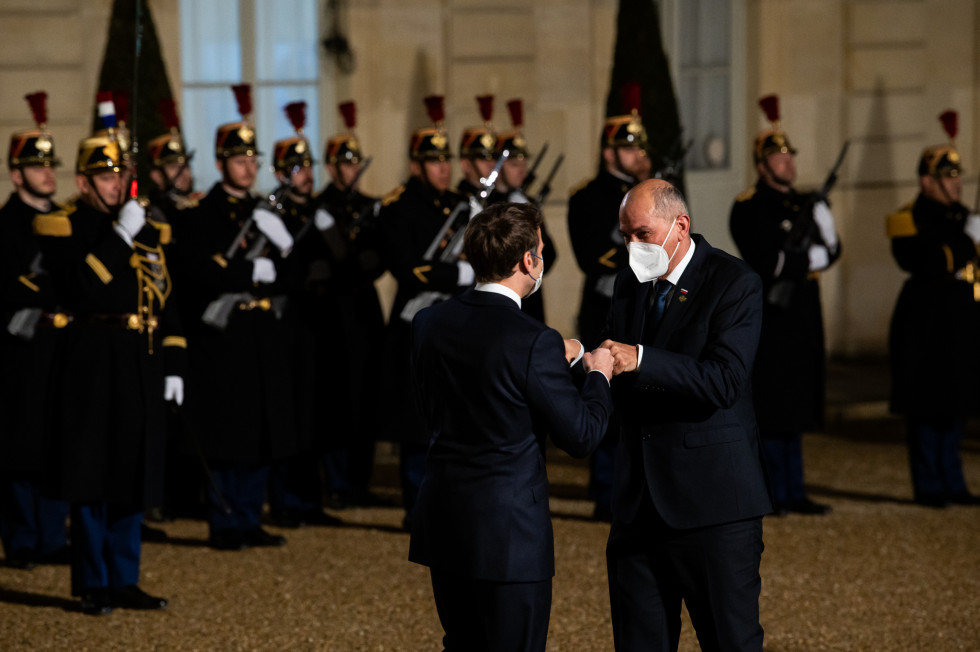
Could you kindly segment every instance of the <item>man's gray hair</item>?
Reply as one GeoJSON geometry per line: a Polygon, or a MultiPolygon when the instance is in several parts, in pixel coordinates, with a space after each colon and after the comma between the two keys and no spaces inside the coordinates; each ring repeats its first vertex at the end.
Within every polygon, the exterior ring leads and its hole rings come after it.
{"type": "Polygon", "coordinates": [[[688,208],[682,193],[673,184],[666,184],[653,187],[651,190],[651,198],[654,215],[671,222],[676,216],[683,214],[688,214],[688,208]]]}

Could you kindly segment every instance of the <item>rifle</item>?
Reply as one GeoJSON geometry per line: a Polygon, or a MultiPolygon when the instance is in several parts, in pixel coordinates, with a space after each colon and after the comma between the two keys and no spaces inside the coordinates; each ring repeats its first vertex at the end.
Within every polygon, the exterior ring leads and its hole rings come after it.
{"type": "Polygon", "coordinates": [[[564,153],[561,153],[556,160],[547,177],[533,200],[533,202],[536,206],[541,207],[550,193],[551,191],[551,184],[556,174],[564,159],[564,153]]]}
{"type": "MultiPolygon", "coordinates": [[[[221,331],[226,329],[233,311],[240,303],[249,301],[254,298],[250,292],[229,292],[220,295],[209,303],[202,314],[202,321],[206,324],[221,331]]],[[[254,223],[254,217],[251,213],[225,252],[225,260],[231,260],[236,255],[254,223]]],[[[284,210],[280,200],[286,189],[285,185],[281,185],[272,193],[268,197],[266,201],[268,209],[279,214],[284,210]]],[[[261,233],[245,255],[245,260],[253,260],[261,255],[268,242],[267,237],[261,233]]]]}
{"type": "Polygon", "coordinates": [[[510,155],[509,150],[503,150],[494,167],[487,177],[480,179],[481,189],[479,194],[480,202],[484,207],[486,207],[489,196],[493,190],[497,179],[504,163],[510,155]]]}
{"type": "Polygon", "coordinates": [[[536,171],[547,151],[550,143],[546,142],[543,145],[541,150],[536,157],[521,186],[520,190],[526,195],[529,188],[534,182],[536,179],[536,171]]]}
{"type": "MultiPolygon", "coordinates": [[[[849,147],[849,140],[846,140],[833,166],[820,190],[809,194],[806,199],[800,207],[798,215],[787,234],[784,244],[784,248],[790,251],[805,252],[815,240],[821,240],[818,228],[813,219],[813,212],[817,203],[826,200],[837,180],[839,171],[849,147]]],[[[778,279],[770,289],[767,295],[767,301],[782,308],[788,307],[795,287],[793,281],[786,279],[778,279]]]]}
{"type": "Polygon", "coordinates": [[[663,158],[661,166],[654,175],[654,178],[667,180],[675,185],[683,174],[684,164],[684,160],[687,152],[693,144],[693,139],[688,139],[686,146],[682,142],[680,134],[679,134],[669,155],[663,158]]]}

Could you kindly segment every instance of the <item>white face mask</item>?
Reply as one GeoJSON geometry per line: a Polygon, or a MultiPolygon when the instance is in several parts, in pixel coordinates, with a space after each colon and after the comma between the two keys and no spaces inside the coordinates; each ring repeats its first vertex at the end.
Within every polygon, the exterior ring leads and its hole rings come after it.
{"type": "MultiPolygon", "coordinates": [[[[662,244],[635,242],[627,243],[630,266],[639,282],[643,283],[657,279],[667,273],[671,261],[679,246],[679,241],[669,257],[662,244]]],[[[676,216],[664,240],[665,244],[677,220],[676,216]]]]}
{"type": "Polygon", "coordinates": [[[533,253],[531,255],[538,259],[542,261],[541,272],[537,278],[533,277],[529,271],[529,276],[535,280],[535,284],[533,288],[524,298],[526,298],[532,295],[539,290],[542,284],[544,271],[543,266],[543,258],[540,257],[533,253]]]}

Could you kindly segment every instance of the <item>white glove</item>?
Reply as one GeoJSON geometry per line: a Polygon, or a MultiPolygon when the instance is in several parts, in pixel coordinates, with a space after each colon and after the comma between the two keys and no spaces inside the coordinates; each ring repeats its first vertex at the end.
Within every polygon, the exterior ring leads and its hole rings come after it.
{"type": "Polygon", "coordinates": [[[514,203],[529,203],[528,197],[519,189],[515,189],[510,192],[508,196],[508,201],[514,203]]]}
{"type": "Polygon", "coordinates": [[[269,258],[259,257],[253,260],[252,282],[257,283],[266,283],[270,284],[276,282],[276,271],[274,263],[269,258]]]}
{"type": "Polygon", "coordinates": [[[823,245],[813,244],[808,248],[809,268],[810,271],[816,271],[824,269],[828,267],[830,263],[830,256],[827,248],[823,245]]]}
{"type": "Polygon", "coordinates": [[[468,286],[473,284],[475,280],[475,273],[470,263],[466,261],[457,261],[458,273],[459,271],[457,285],[460,286],[468,286]]]}
{"type": "Polygon", "coordinates": [[[264,208],[256,208],[253,213],[253,218],[258,229],[274,244],[284,257],[288,255],[294,244],[292,235],[291,235],[280,217],[274,213],[264,208]]]}
{"type": "Polygon", "coordinates": [[[142,206],[134,199],[130,199],[123,206],[114,225],[116,231],[130,247],[133,245],[133,240],[145,224],[146,209],[142,206]]]}
{"type": "Polygon", "coordinates": [[[164,380],[165,384],[164,391],[164,401],[173,400],[178,406],[182,405],[184,396],[184,385],[182,377],[178,376],[166,376],[164,380]]]}
{"type": "Polygon", "coordinates": [[[975,244],[980,244],[980,215],[976,214],[970,214],[966,219],[964,226],[964,232],[972,239],[975,244]]]}
{"type": "Polygon", "coordinates": [[[320,208],[315,212],[314,223],[317,229],[321,231],[325,231],[333,227],[336,223],[335,219],[326,209],[320,208]]]}
{"type": "Polygon", "coordinates": [[[814,205],[813,214],[813,218],[818,227],[821,237],[828,248],[832,250],[836,249],[838,241],[834,223],[834,219],[825,201],[819,201],[814,205]]]}
{"type": "Polygon", "coordinates": [[[470,216],[469,219],[471,220],[478,214],[483,211],[483,206],[479,200],[475,196],[471,196],[469,199],[470,216]]]}

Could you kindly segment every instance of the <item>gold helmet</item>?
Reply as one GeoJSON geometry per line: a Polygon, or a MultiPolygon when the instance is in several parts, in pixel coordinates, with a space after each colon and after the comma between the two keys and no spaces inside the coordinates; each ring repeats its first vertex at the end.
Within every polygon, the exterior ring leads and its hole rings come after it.
{"type": "Polygon", "coordinates": [[[773,94],[764,97],[759,100],[759,104],[771,124],[771,128],[760,132],[755,139],[753,154],[755,163],[763,161],[770,155],[776,153],[787,153],[795,155],[797,151],[790,143],[787,136],[782,130],[780,124],[779,99],[777,95],[773,94]]]}
{"type": "Polygon", "coordinates": [[[958,130],[958,115],[956,111],[948,110],[938,116],[949,139],[949,144],[931,146],[926,148],[921,155],[918,166],[918,176],[949,177],[958,177],[962,171],[959,154],[955,148],[954,140],[958,130]]]}
{"type": "Polygon", "coordinates": [[[432,95],[424,98],[427,113],[434,124],[432,127],[421,128],[414,131],[411,137],[409,151],[409,158],[413,161],[421,162],[428,161],[445,161],[452,158],[447,134],[443,126],[444,114],[444,96],[432,95]]]}
{"type": "Polygon", "coordinates": [[[339,104],[338,109],[343,117],[347,131],[332,137],[327,141],[324,158],[328,164],[335,165],[342,162],[354,164],[359,163],[363,157],[358,140],[354,133],[356,125],[356,105],[352,100],[339,104]]]}
{"type": "Polygon", "coordinates": [[[521,99],[513,99],[506,104],[510,114],[513,130],[498,134],[496,154],[498,158],[504,150],[508,150],[510,159],[522,159],[528,156],[527,144],[523,134],[523,105],[521,99]]]}
{"type": "Polygon", "coordinates": [[[179,127],[179,121],[176,111],[176,106],[173,99],[163,99],[158,104],[158,109],[165,125],[169,131],[150,140],[148,144],[148,148],[152,166],[156,168],[160,168],[167,164],[174,163],[188,163],[193,155],[188,154],[179,127]]]}
{"type": "Polygon", "coordinates": [[[273,167],[275,171],[287,173],[295,167],[311,167],[314,163],[309,142],[303,133],[306,119],[306,102],[300,101],[287,104],[284,108],[286,115],[296,132],[295,136],[276,141],[273,150],[273,167]]]}
{"type": "Polygon", "coordinates": [[[624,84],[621,90],[623,104],[626,114],[610,116],[605,119],[602,136],[602,146],[615,148],[622,147],[636,147],[646,151],[648,145],[647,134],[640,115],[641,97],[641,89],[639,84],[635,82],[629,82],[624,84]]]}
{"type": "Polygon", "coordinates": [[[215,146],[216,159],[226,159],[236,155],[257,156],[261,154],[257,148],[254,128],[248,118],[252,111],[251,88],[249,84],[238,84],[231,87],[235,95],[238,111],[242,117],[241,121],[223,124],[217,128],[215,146]]]}
{"type": "Polygon", "coordinates": [[[88,175],[106,171],[119,172],[126,168],[128,164],[125,159],[123,150],[118,140],[111,138],[107,133],[102,135],[96,134],[79,142],[76,169],[77,174],[88,175]]]}
{"type": "Polygon", "coordinates": [[[12,169],[34,166],[55,167],[62,163],[55,154],[53,140],[46,127],[47,117],[46,104],[47,94],[42,91],[24,96],[31,109],[37,128],[14,133],[11,137],[10,146],[8,152],[8,166],[12,169]]]}
{"type": "Polygon", "coordinates": [[[496,156],[497,137],[493,129],[491,122],[493,111],[493,95],[484,95],[476,97],[481,116],[484,122],[483,126],[466,128],[462,134],[460,143],[459,154],[461,158],[495,160],[496,156]]]}

